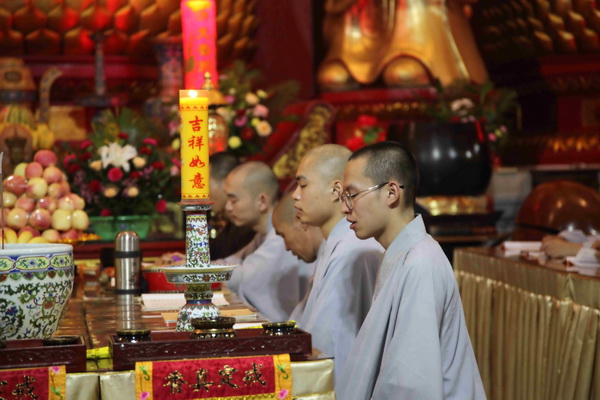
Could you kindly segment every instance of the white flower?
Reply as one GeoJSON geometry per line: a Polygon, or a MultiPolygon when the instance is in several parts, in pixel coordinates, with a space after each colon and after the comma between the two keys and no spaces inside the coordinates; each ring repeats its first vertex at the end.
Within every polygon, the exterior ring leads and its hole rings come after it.
{"type": "Polygon", "coordinates": [[[146,164],[146,159],[145,159],[141,157],[135,157],[133,160],[133,162],[134,166],[138,169],[143,168],[146,164]]]}
{"type": "Polygon", "coordinates": [[[259,100],[258,96],[255,94],[251,92],[248,92],[245,96],[245,100],[247,104],[251,106],[254,105],[258,104],[259,100]]]}
{"type": "Polygon", "coordinates": [[[454,101],[450,104],[450,107],[453,112],[458,114],[460,116],[464,116],[468,114],[470,110],[474,109],[474,104],[470,99],[466,98],[461,98],[463,99],[458,99],[454,101]]]}
{"type": "Polygon", "coordinates": [[[264,137],[268,136],[270,135],[272,131],[272,127],[271,126],[268,122],[263,120],[258,123],[255,127],[256,130],[259,136],[264,137]]]}
{"type": "Polygon", "coordinates": [[[109,145],[100,147],[99,152],[101,158],[103,169],[111,165],[121,168],[126,172],[129,172],[130,167],[128,161],[137,156],[137,150],[133,146],[129,145],[121,146],[117,143],[112,143],[109,145]]]}

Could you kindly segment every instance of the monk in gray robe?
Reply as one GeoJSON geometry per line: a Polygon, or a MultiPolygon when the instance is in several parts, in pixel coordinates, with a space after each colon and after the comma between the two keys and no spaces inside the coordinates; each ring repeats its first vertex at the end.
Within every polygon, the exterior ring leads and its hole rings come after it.
{"type": "Polygon", "coordinates": [[[290,319],[295,320],[299,320],[304,310],[309,290],[312,286],[314,272],[316,265],[315,261],[317,257],[318,250],[324,242],[324,238],[320,228],[303,224],[297,216],[294,206],[294,200],[289,192],[278,202],[274,210],[272,220],[276,233],[283,238],[287,249],[300,259],[300,262],[306,264],[300,270],[302,274],[300,277],[300,289],[303,300],[299,303],[291,314],[290,319]]]}
{"type": "Polygon", "coordinates": [[[277,235],[272,225],[271,217],[279,195],[279,183],[269,166],[260,162],[250,162],[237,167],[227,176],[224,187],[227,198],[225,208],[231,221],[237,226],[250,226],[257,234],[247,246],[232,255],[225,258],[224,261],[241,265],[234,270],[228,286],[243,302],[253,307],[272,322],[279,322],[287,320],[294,308],[301,301],[300,276],[304,274],[301,269],[304,265],[291,252],[286,250],[284,240],[277,235]]]}
{"type": "Polygon", "coordinates": [[[318,254],[313,285],[307,300],[302,318],[298,322],[298,326],[312,334],[313,346],[334,357],[336,375],[345,363],[351,345],[371,305],[377,271],[384,249],[373,239],[363,241],[356,238],[341,214],[339,198],[342,188],[342,180],[344,167],[351,153],[343,146],[328,144],[316,148],[308,152],[300,162],[296,176],[298,185],[293,195],[300,220],[304,224],[320,227],[326,242],[318,254]]]}
{"type": "Polygon", "coordinates": [[[422,218],[414,215],[414,203],[418,180],[417,166],[411,154],[395,142],[382,142],[364,147],[353,154],[345,169],[343,182],[342,209],[357,237],[362,239],[375,238],[386,250],[379,272],[373,305],[353,345],[341,376],[336,382],[336,396],[345,400],[368,400],[411,399],[434,400],[449,399],[462,400],[485,399],[485,394],[465,323],[460,297],[451,266],[438,243],[426,233],[422,218]]]}

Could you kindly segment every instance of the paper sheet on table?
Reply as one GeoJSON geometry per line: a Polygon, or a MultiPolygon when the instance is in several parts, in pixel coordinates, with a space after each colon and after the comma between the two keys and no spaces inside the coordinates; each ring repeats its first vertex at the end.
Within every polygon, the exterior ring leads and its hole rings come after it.
{"type": "MultiPolygon", "coordinates": [[[[185,303],[185,298],[183,293],[149,293],[145,294],[142,294],[142,307],[144,311],[153,311],[176,310],[180,309],[185,303]]],[[[229,304],[222,293],[213,293],[213,297],[212,301],[217,307],[230,305],[229,304]]]]}
{"type": "Polygon", "coordinates": [[[541,249],[541,241],[505,241],[501,246],[501,248],[504,252],[505,255],[519,255],[523,252],[539,252],[541,249]]]}
{"type": "Polygon", "coordinates": [[[589,268],[600,268],[600,260],[597,259],[595,255],[597,250],[590,248],[581,248],[576,257],[567,257],[566,260],[568,264],[576,267],[589,268]]]}

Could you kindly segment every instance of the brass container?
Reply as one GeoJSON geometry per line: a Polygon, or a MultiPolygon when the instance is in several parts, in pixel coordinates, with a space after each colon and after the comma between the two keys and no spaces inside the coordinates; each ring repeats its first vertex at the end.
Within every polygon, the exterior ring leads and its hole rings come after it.
{"type": "Polygon", "coordinates": [[[262,324],[263,328],[262,334],[268,336],[280,336],[291,335],[296,332],[296,325],[294,321],[289,321],[285,322],[273,323],[268,323],[262,324]]]}
{"type": "Polygon", "coordinates": [[[203,339],[226,338],[231,338],[236,337],[236,333],[232,326],[235,324],[235,318],[229,317],[213,317],[209,318],[203,317],[205,318],[193,318],[191,323],[196,330],[190,334],[190,339],[203,339]]]}

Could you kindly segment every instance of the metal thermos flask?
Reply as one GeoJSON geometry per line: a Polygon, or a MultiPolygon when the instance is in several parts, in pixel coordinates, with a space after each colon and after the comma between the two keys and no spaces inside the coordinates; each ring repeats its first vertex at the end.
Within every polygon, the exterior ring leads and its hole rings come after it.
{"type": "Polygon", "coordinates": [[[140,276],[141,272],[141,259],[140,242],[138,234],[133,231],[123,231],[118,233],[115,239],[115,252],[114,252],[116,281],[115,294],[141,294],[140,276]]]}

